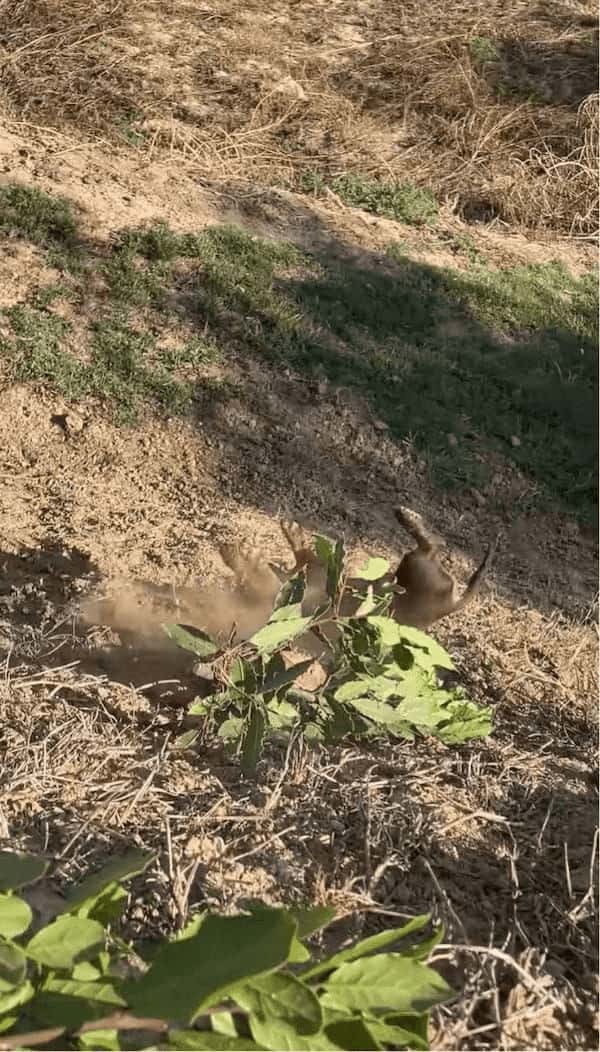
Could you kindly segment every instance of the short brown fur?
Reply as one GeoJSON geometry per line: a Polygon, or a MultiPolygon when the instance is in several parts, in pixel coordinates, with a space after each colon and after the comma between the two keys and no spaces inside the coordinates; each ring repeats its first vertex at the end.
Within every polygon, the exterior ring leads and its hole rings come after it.
{"type": "MultiPolygon", "coordinates": [[[[440,564],[441,541],[430,532],[420,515],[403,506],[393,510],[397,519],[417,542],[418,546],[404,555],[394,575],[388,580],[394,587],[392,614],[397,621],[408,626],[426,630],[439,619],[464,608],[478,592],[492,561],[498,540],[491,544],[482,562],[470,578],[464,591],[459,595],[457,580],[440,564]]],[[[223,545],[220,550],[223,559],[234,573],[239,586],[249,598],[254,594],[259,603],[272,603],[283,580],[303,568],[307,579],[303,608],[305,614],[311,614],[325,599],[326,571],[313,550],[312,536],[297,523],[282,520],[280,526],[294,556],[294,567],[286,570],[270,565],[262,556],[259,549],[244,545],[223,545]]],[[[350,581],[339,613],[350,617],[358,603],[350,592],[362,582],[350,581]]]]}

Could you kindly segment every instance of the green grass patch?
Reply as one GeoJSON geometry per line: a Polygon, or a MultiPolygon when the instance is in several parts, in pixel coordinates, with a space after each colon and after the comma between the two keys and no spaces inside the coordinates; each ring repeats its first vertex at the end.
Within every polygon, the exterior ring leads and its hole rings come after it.
{"type": "Polygon", "coordinates": [[[20,304],[3,311],[12,331],[11,336],[0,343],[0,352],[8,361],[15,380],[49,383],[68,400],[77,400],[89,395],[108,403],[118,423],[135,424],[143,405],[151,405],[173,415],[182,413],[190,409],[196,390],[196,371],[219,356],[213,345],[195,339],[176,348],[161,348],[152,333],[134,328],[118,317],[110,317],[95,325],[88,334],[89,340],[85,361],[76,357],[68,347],[70,326],[68,322],[38,306],[20,304]]]}
{"type": "Polygon", "coordinates": [[[0,351],[9,359],[15,379],[22,381],[33,381],[50,383],[68,399],[78,400],[90,392],[88,371],[84,363],[64,349],[70,327],[67,321],[40,308],[19,303],[3,312],[11,327],[13,336],[11,340],[3,340],[0,344],[0,351]]]}
{"type": "Polygon", "coordinates": [[[481,67],[499,60],[500,56],[497,46],[493,39],[487,36],[474,36],[469,42],[469,51],[472,59],[475,65],[481,67]]]}
{"type": "Polygon", "coordinates": [[[301,181],[302,190],[321,194],[328,185],[344,203],[360,208],[377,215],[414,225],[430,224],[435,221],[439,208],[437,200],[432,192],[426,188],[419,187],[411,182],[384,182],[361,175],[351,174],[342,175],[327,181],[316,172],[305,172],[301,181]]]}
{"type": "Polygon", "coordinates": [[[68,398],[89,394],[109,400],[120,420],[134,421],[143,403],[173,413],[187,411],[195,398],[216,397],[221,387],[202,367],[220,351],[263,359],[275,368],[289,368],[359,390],[396,440],[411,439],[421,451],[437,484],[445,488],[485,487],[498,466],[498,455],[519,468],[529,483],[530,501],[562,508],[593,522],[597,499],[597,277],[591,273],[575,279],[559,262],[492,270],[478,254],[466,271],[436,267],[412,260],[403,245],[390,245],[386,267],[377,256],[371,265],[307,255],[292,245],[254,237],[236,227],[220,226],[182,236],[158,224],[121,233],[102,263],[113,302],[112,310],[89,334],[89,346],[84,363],[70,354],[68,324],[50,311],[55,290],[40,290],[32,302],[6,311],[13,335],[3,346],[19,378],[51,382],[68,398]],[[201,332],[211,337],[166,350],[156,336],[170,322],[169,303],[201,332]],[[134,323],[127,317],[131,306],[144,309],[134,323]]]}
{"type": "Polygon", "coordinates": [[[162,261],[148,262],[139,259],[135,252],[128,248],[118,248],[104,265],[104,273],[112,299],[120,305],[147,307],[153,307],[159,310],[164,308],[167,292],[171,279],[170,264],[162,261]]]}
{"type": "Polygon", "coordinates": [[[74,245],[77,233],[77,226],[70,202],[60,197],[53,197],[35,188],[17,184],[8,184],[0,187],[0,233],[15,233],[42,247],[61,245],[74,245]]]}

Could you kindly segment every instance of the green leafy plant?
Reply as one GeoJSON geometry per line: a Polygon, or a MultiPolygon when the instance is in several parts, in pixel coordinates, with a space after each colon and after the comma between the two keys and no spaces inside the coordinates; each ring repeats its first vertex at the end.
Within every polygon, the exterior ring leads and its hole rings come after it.
{"type": "Polygon", "coordinates": [[[497,46],[493,39],[487,36],[474,36],[469,42],[469,52],[474,63],[478,66],[484,66],[490,63],[497,62],[500,56],[497,46]]]}
{"type": "MultiPolygon", "coordinates": [[[[220,734],[241,756],[242,768],[248,773],[254,772],[266,737],[277,738],[298,731],[311,741],[331,742],[347,736],[392,736],[412,740],[419,736],[434,736],[450,746],[491,733],[492,710],[472,703],[461,688],[445,689],[440,685],[436,669],[454,669],[450,656],[432,637],[414,628],[401,625],[388,615],[393,591],[386,579],[390,566],[384,559],[371,559],[349,582],[343,544],[318,535],[314,540],[315,553],[326,571],[327,601],[309,617],[302,610],[305,582],[302,572],[287,582],[278,594],[268,621],[246,642],[234,647],[222,646],[203,632],[180,625],[164,626],[171,640],[209,665],[217,689],[209,696],[192,702],[189,715],[214,720],[220,734]],[[314,658],[292,662],[287,652],[293,643],[299,651],[308,634],[322,642],[321,666],[325,683],[317,690],[299,689],[295,682],[314,664],[314,658]],[[354,612],[347,616],[348,600],[354,612]]],[[[191,730],[180,741],[180,746],[191,746],[199,733],[191,730]]]]}
{"type": "Polygon", "coordinates": [[[200,914],[181,932],[144,954],[117,935],[116,928],[128,895],[121,882],[144,871],[154,856],[140,850],[112,862],[66,892],[62,910],[36,931],[27,897],[16,892],[44,875],[48,864],[34,855],[0,852],[0,1043],[5,1050],[55,1046],[64,1049],[283,1049],[316,1050],[402,1048],[426,1050],[430,1007],[450,999],[452,991],[438,973],[424,963],[442,936],[441,928],[432,928],[429,915],[417,916],[401,927],[366,937],[321,960],[314,961],[305,940],[334,920],[334,910],[326,907],[278,909],[251,902],[244,913],[231,916],[200,914]]]}
{"type": "Polygon", "coordinates": [[[384,182],[358,174],[344,174],[332,179],[327,183],[319,173],[304,172],[301,181],[302,190],[322,194],[328,185],[346,204],[362,208],[374,214],[414,225],[429,224],[436,220],[439,208],[437,200],[432,192],[426,188],[419,187],[409,181],[399,182],[384,182]]]}

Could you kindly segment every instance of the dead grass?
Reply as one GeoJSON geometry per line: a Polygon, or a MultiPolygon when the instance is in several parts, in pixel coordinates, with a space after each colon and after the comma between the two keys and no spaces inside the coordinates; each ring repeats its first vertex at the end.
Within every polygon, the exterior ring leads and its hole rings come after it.
{"type": "Polygon", "coordinates": [[[40,4],[27,0],[3,0],[5,23],[0,81],[9,111],[14,118],[128,143],[148,155],[179,158],[209,180],[241,178],[267,183],[297,183],[308,170],[332,180],[348,174],[393,181],[409,180],[430,190],[468,220],[500,219],[505,223],[587,237],[597,228],[597,44],[594,11],[589,3],[529,5],[518,1],[465,5],[458,0],[440,7],[434,2],[392,5],[381,0],[324,5],[314,0],[265,6],[253,0],[244,5],[218,0],[200,11],[184,2],[130,4],[128,0],[94,5],[93,13],[78,0],[40,4]]]}

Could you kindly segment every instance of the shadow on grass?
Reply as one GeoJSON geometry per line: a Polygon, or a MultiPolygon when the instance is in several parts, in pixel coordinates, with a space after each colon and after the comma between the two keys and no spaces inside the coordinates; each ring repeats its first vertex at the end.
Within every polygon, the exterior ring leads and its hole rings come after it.
{"type": "MultiPolygon", "coordinates": [[[[206,365],[216,359],[236,367],[239,380],[233,397],[260,401],[261,371],[266,366],[263,385],[282,401],[287,394],[277,381],[290,376],[306,381],[309,400],[321,383],[351,390],[366,402],[378,428],[403,447],[409,442],[421,452],[439,488],[490,490],[499,471],[518,471],[525,480],[529,504],[558,508],[593,523],[597,499],[597,283],[594,273],[574,277],[558,262],[493,270],[480,260],[461,271],[418,263],[393,243],[384,254],[345,247],[307,209],[304,219],[311,229],[311,249],[259,238],[237,227],[221,226],[181,236],[162,224],[123,232],[107,247],[78,242],[68,203],[26,188],[8,188],[0,196],[0,228],[37,244],[67,276],[84,320],[88,285],[101,277],[106,289],[100,311],[86,322],[87,354],[75,356],[69,344],[70,323],[52,312],[56,289],[40,290],[33,301],[3,311],[13,335],[0,338],[0,348],[16,378],[51,383],[67,397],[102,396],[118,419],[132,421],[144,404],[172,415],[200,407],[203,417],[214,416],[226,449],[234,450],[240,437],[221,406],[232,391],[209,375],[206,365]],[[176,349],[159,344],[175,323],[187,325],[196,337],[176,349]]],[[[318,455],[319,435],[305,435],[294,467],[300,491],[313,446],[318,455]]],[[[288,482],[281,478],[279,498],[285,495],[288,482]]]]}
{"type": "Polygon", "coordinates": [[[367,400],[373,412],[399,443],[410,438],[423,453],[436,483],[446,488],[485,487],[500,460],[508,461],[530,480],[533,495],[591,521],[595,512],[597,422],[595,390],[597,378],[595,280],[592,275],[573,280],[558,262],[496,272],[479,265],[467,271],[449,271],[413,261],[391,246],[387,257],[367,252],[334,260],[326,251],[309,257],[286,245],[254,239],[234,228],[212,228],[203,235],[202,263],[184,300],[202,325],[208,324],[217,343],[281,369],[292,368],[302,376],[353,389],[367,400]]]}

